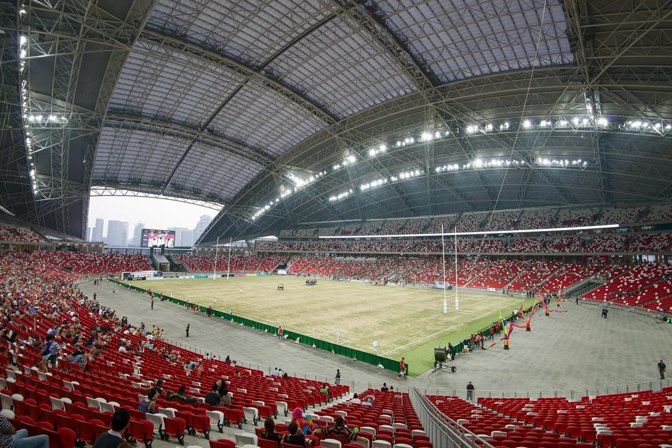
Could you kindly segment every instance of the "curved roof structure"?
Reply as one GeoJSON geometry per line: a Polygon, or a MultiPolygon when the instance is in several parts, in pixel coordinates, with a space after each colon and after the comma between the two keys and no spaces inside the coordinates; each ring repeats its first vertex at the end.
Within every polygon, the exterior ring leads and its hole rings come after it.
{"type": "Polygon", "coordinates": [[[221,237],[250,237],[306,222],[353,220],[552,205],[671,201],[672,195],[672,6],[669,1],[617,2],[602,0],[421,0],[20,0],[3,11],[3,100],[2,157],[6,159],[1,204],[25,219],[82,237],[91,188],[122,189],[222,204],[224,209],[200,238],[202,245],[221,237]]]}

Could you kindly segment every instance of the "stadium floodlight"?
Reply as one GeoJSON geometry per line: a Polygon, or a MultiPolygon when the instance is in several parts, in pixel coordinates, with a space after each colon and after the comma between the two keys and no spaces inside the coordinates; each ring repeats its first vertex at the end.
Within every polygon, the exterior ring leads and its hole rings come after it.
{"type": "Polygon", "coordinates": [[[426,131],[421,134],[421,141],[428,142],[433,140],[433,135],[431,132],[427,131],[426,131]]]}
{"type": "Polygon", "coordinates": [[[599,117],[597,121],[598,126],[607,127],[609,123],[608,119],[605,117],[599,117]]]}
{"type": "Polygon", "coordinates": [[[528,129],[532,127],[532,123],[531,122],[529,119],[526,119],[523,123],[523,127],[526,129],[528,129]]]}
{"type": "Polygon", "coordinates": [[[605,225],[582,226],[551,228],[528,229],[516,230],[498,230],[488,231],[466,232],[453,232],[435,233],[413,234],[381,235],[383,234],[365,235],[326,235],[317,237],[320,239],[339,239],[368,238],[372,239],[385,238],[416,238],[450,236],[479,236],[490,235],[513,234],[555,233],[560,232],[567,232],[608,229],[614,229],[621,226],[618,224],[607,224],[605,225]]]}

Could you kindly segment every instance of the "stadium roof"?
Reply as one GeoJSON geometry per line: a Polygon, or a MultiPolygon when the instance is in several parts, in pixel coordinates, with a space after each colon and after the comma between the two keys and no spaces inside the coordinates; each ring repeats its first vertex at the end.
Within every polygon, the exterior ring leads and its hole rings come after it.
{"type": "Polygon", "coordinates": [[[670,202],[672,190],[672,1],[615,2],[606,0],[396,0],[22,0],[2,4],[2,132],[0,136],[1,205],[27,220],[80,237],[84,236],[89,195],[122,189],[223,204],[224,208],[199,241],[266,234],[304,222],[410,216],[549,205],[670,202]]]}

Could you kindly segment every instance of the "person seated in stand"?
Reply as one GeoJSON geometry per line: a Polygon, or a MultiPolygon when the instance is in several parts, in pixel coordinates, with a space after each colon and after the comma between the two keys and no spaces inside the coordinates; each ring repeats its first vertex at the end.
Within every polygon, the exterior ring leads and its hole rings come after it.
{"type": "Polygon", "coordinates": [[[389,389],[386,384],[387,383],[383,383],[383,385],[380,390],[383,392],[385,392],[389,391],[389,389]]]}
{"type": "Polygon", "coordinates": [[[340,415],[336,417],[334,424],[321,428],[317,429],[314,434],[323,434],[327,436],[337,436],[344,437],[348,439],[348,441],[352,441],[356,439],[359,429],[355,428],[352,430],[345,425],[344,418],[340,415]]]}
{"type": "Polygon", "coordinates": [[[221,402],[221,398],[219,394],[218,389],[216,385],[213,385],[211,391],[206,394],[204,398],[205,399],[205,403],[210,405],[213,406],[219,406],[221,402]]]}
{"type": "Polygon", "coordinates": [[[274,421],[272,417],[268,417],[264,422],[264,430],[261,435],[261,438],[269,440],[273,440],[277,442],[279,447],[282,440],[281,435],[275,432],[275,425],[274,421]]]}
{"type": "Polygon", "coordinates": [[[304,448],[307,448],[306,440],[303,432],[299,430],[298,424],[295,422],[291,422],[288,426],[288,430],[289,434],[287,434],[283,437],[282,442],[284,444],[298,445],[304,448]]]}
{"type": "Polygon", "coordinates": [[[144,390],[148,395],[152,393],[152,392],[156,392],[157,398],[162,395],[164,394],[163,387],[164,382],[162,379],[158,379],[157,381],[156,379],[155,385],[149,388],[144,390]]]}
{"type": "Polygon", "coordinates": [[[192,403],[197,401],[198,400],[194,397],[190,397],[186,395],[186,389],[185,385],[181,385],[177,392],[176,392],[172,394],[167,394],[167,399],[172,400],[172,399],[179,400],[186,403],[192,403]]]}
{"type": "Polygon", "coordinates": [[[226,381],[223,379],[218,379],[213,386],[213,388],[217,387],[216,388],[220,397],[220,405],[223,405],[229,407],[231,406],[231,398],[228,394],[228,387],[226,381]]]}
{"type": "Polygon", "coordinates": [[[118,448],[121,444],[125,443],[124,434],[130,422],[130,415],[127,409],[121,408],[116,410],[111,420],[111,429],[108,431],[103,433],[96,437],[93,448],[118,448]]]}
{"type": "Polygon", "coordinates": [[[86,356],[85,358],[86,353],[81,346],[77,346],[73,352],[67,358],[69,362],[78,364],[82,370],[85,370],[86,364],[86,356]]]}
{"type": "Polygon", "coordinates": [[[292,422],[296,423],[302,432],[306,435],[312,434],[315,429],[315,423],[310,419],[303,419],[303,411],[299,406],[293,410],[292,415],[292,422]]]}
{"type": "Polygon", "coordinates": [[[353,397],[350,401],[351,403],[356,404],[361,404],[362,402],[360,399],[358,394],[356,393],[354,393],[353,397]]]}
{"type": "Polygon", "coordinates": [[[155,388],[152,388],[147,395],[141,398],[138,408],[139,411],[153,414],[157,412],[158,406],[156,400],[158,399],[159,395],[155,388]]]}
{"type": "Polygon", "coordinates": [[[325,393],[327,396],[327,402],[331,402],[331,392],[327,383],[323,383],[321,390],[320,388],[320,393],[325,393]]]}
{"type": "Polygon", "coordinates": [[[25,429],[16,430],[14,426],[4,416],[0,416],[0,446],[4,448],[49,448],[49,437],[45,434],[28,437],[28,431],[25,429]]]}
{"type": "Polygon", "coordinates": [[[364,406],[374,407],[373,406],[373,398],[372,396],[369,396],[365,397],[361,404],[364,406]]]}

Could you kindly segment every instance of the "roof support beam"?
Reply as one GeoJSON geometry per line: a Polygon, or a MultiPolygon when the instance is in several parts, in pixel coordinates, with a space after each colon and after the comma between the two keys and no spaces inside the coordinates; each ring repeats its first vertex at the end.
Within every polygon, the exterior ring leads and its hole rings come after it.
{"type": "MultiPolygon", "coordinates": [[[[441,121],[446,127],[458,117],[463,116],[463,112],[457,109],[449,98],[440,94],[435,87],[436,76],[431,73],[428,68],[414,57],[410,50],[397,35],[392,32],[385,22],[379,9],[375,4],[369,3],[366,7],[353,0],[337,0],[342,6],[355,5],[344,10],[344,19],[349,19],[357,24],[359,28],[364,30],[373,37],[374,41],[384,48],[400,69],[412,83],[423,98],[431,115],[441,121]]],[[[477,159],[477,154],[471,143],[467,140],[465,144],[451,132],[456,144],[465,154],[470,161],[477,159]]],[[[479,172],[479,177],[491,203],[495,204],[497,195],[488,184],[487,180],[483,174],[479,172]]]]}
{"type": "Polygon", "coordinates": [[[262,70],[256,69],[219,52],[183,40],[176,36],[171,35],[163,31],[145,29],[140,36],[144,40],[210,61],[226,68],[242,76],[248,80],[254,80],[286,98],[303,109],[307,111],[328,125],[334,125],[338,120],[326,107],[309,98],[281,81],[274,79],[262,70]]]}
{"type": "Polygon", "coordinates": [[[180,123],[171,122],[166,120],[151,119],[140,116],[124,114],[109,113],[106,118],[105,126],[123,129],[140,130],[147,132],[174,136],[208,145],[256,163],[267,169],[274,165],[275,159],[265,153],[261,149],[250,146],[233,139],[215,133],[210,131],[204,132],[197,128],[186,126],[180,123]]]}

